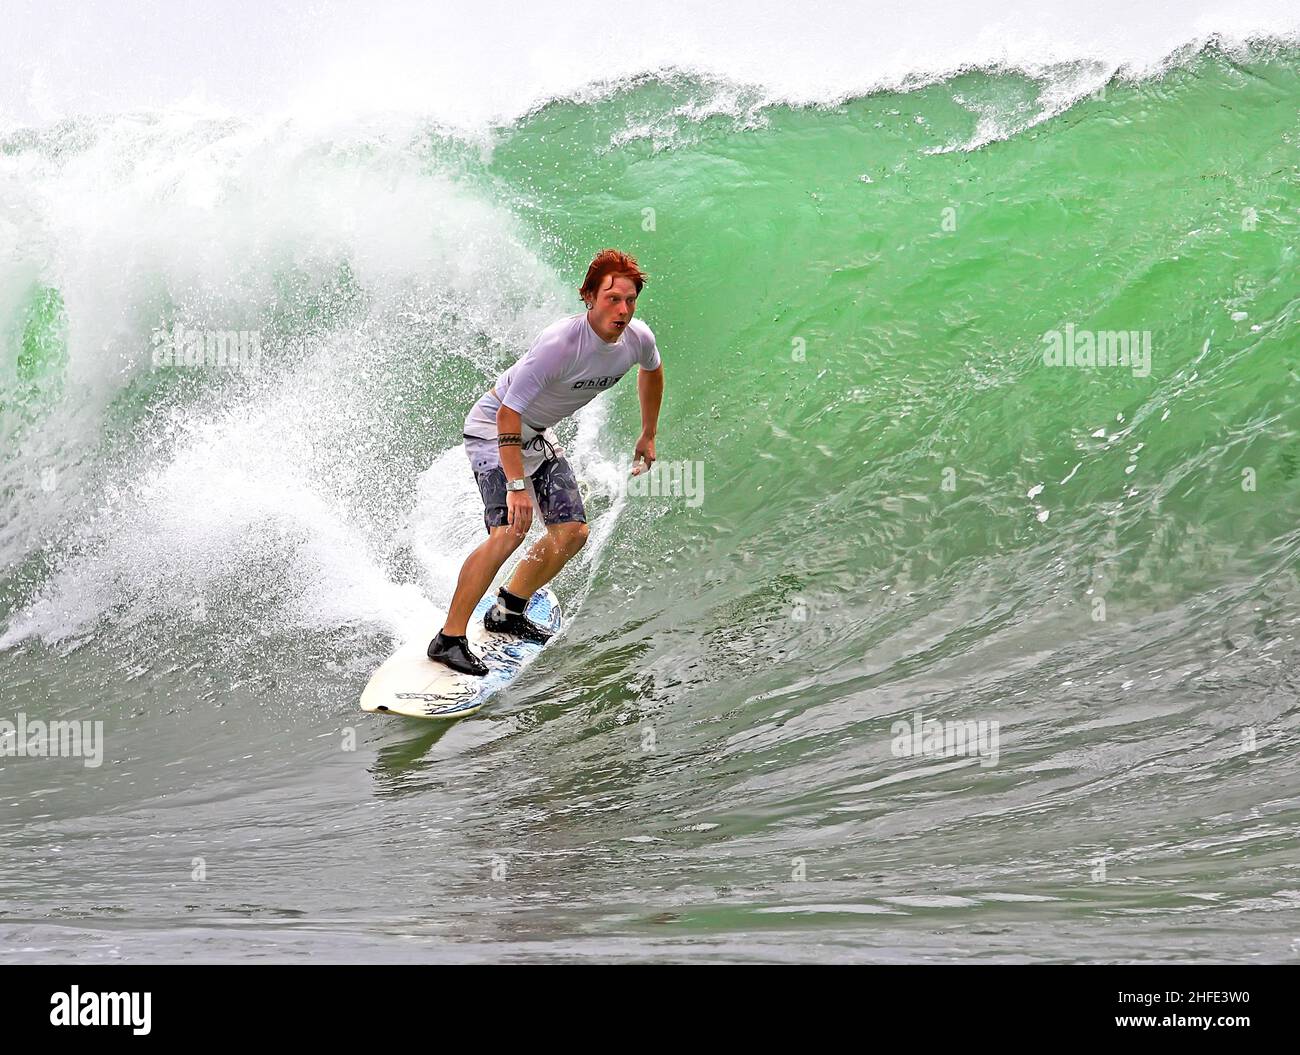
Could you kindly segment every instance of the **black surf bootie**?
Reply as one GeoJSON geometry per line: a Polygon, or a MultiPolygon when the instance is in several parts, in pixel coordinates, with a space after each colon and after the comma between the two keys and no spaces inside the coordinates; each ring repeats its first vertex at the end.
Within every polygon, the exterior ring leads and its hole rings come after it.
{"type": "Polygon", "coordinates": [[[459,672],[484,677],[490,669],[470,650],[465,636],[448,637],[440,630],[428,646],[427,655],[429,659],[443,664],[459,672]]]}
{"type": "Polygon", "coordinates": [[[491,632],[512,635],[521,639],[544,644],[554,636],[554,632],[529,619],[524,613],[525,599],[516,597],[501,586],[498,591],[497,603],[490,607],[484,615],[484,627],[491,632]]]}

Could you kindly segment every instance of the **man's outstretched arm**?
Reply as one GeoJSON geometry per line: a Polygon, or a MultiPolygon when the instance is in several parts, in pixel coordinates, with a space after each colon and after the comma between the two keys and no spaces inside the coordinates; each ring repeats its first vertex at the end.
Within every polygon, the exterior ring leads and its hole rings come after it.
{"type": "Polygon", "coordinates": [[[642,431],[635,448],[634,459],[643,459],[645,463],[644,468],[633,466],[633,476],[649,469],[655,460],[655,439],[664,386],[664,374],[662,362],[655,370],[648,370],[643,367],[638,372],[638,393],[641,409],[642,431]]]}

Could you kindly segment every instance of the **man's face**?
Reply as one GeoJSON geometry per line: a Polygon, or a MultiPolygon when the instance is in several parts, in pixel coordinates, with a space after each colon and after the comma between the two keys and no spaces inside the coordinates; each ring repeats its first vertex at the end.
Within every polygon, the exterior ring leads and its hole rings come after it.
{"type": "Polygon", "coordinates": [[[611,342],[617,340],[624,331],[634,314],[637,294],[634,282],[625,276],[610,275],[605,278],[602,288],[590,305],[589,319],[594,330],[605,340],[611,342]]]}

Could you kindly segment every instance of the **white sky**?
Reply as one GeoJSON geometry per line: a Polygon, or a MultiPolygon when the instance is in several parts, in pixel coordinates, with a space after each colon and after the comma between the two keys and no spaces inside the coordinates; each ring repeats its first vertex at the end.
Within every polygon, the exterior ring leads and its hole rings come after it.
{"type": "Polygon", "coordinates": [[[587,5],[568,0],[440,0],[345,3],[334,0],[81,0],[0,0],[0,125],[44,123],[66,115],[181,106],[242,112],[403,110],[469,126],[524,110],[531,102],[604,78],[677,63],[764,85],[787,97],[805,99],[858,91],[905,73],[1001,59],[1017,64],[1076,57],[1147,65],[1179,45],[1214,31],[1236,39],[1251,34],[1292,35],[1300,25],[1297,0],[888,0],[643,0],[627,5],[587,5]]]}

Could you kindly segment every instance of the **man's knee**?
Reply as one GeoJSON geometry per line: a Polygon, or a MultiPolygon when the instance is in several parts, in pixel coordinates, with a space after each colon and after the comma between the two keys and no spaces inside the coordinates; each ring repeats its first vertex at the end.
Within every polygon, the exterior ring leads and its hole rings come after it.
{"type": "Polygon", "coordinates": [[[513,527],[507,524],[491,528],[488,543],[494,550],[506,556],[512,554],[524,541],[525,536],[521,534],[513,527]]]}
{"type": "Polygon", "coordinates": [[[570,522],[550,526],[550,529],[571,556],[576,553],[583,547],[588,537],[589,531],[588,525],[584,522],[570,522]]]}

